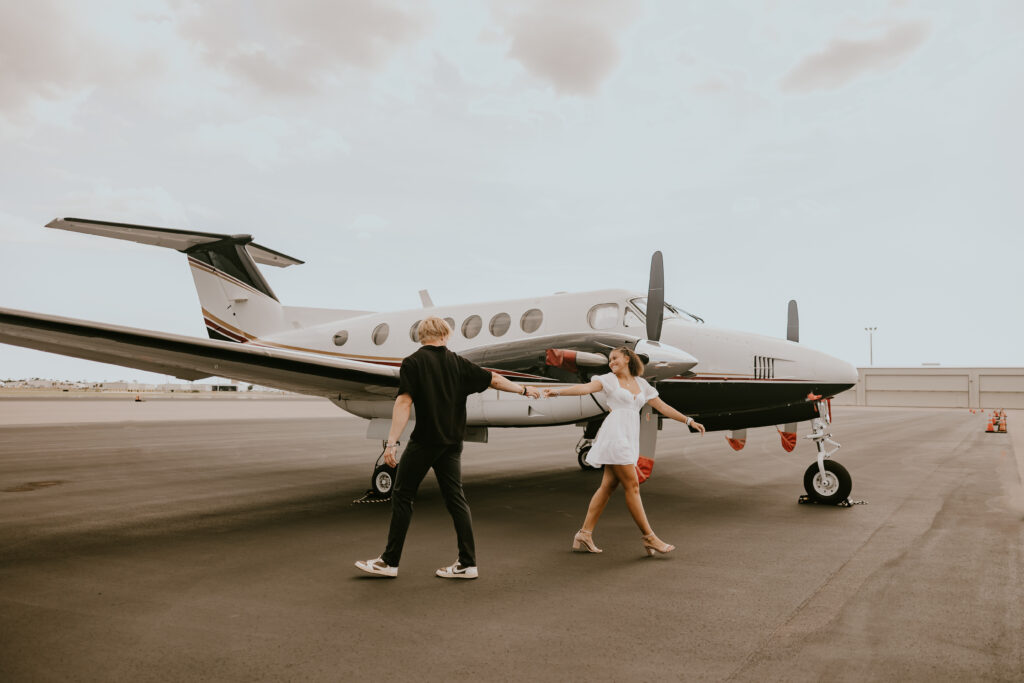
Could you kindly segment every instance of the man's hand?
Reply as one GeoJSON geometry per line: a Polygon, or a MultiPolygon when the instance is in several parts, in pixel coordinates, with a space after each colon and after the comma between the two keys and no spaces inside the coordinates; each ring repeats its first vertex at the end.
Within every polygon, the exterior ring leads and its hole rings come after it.
{"type": "Polygon", "coordinates": [[[535,387],[525,386],[526,392],[524,395],[529,398],[540,398],[541,394],[540,390],[535,387]]]}
{"type": "Polygon", "coordinates": [[[388,466],[393,467],[397,467],[397,446],[393,445],[387,446],[386,444],[384,452],[384,459],[388,466]]]}

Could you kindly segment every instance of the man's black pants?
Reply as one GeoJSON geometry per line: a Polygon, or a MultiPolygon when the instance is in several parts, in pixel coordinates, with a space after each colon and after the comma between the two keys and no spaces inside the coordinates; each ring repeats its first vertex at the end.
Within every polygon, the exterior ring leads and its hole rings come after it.
{"type": "Polygon", "coordinates": [[[461,460],[462,444],[444,445],[433,445],[410,442],[399,461],[392,497],[392,514],[386,550],[380,558],[390,566],[398,567],[406,536],[411,520],[414,500],[419,486],[429,470],[433,468],[447,509],[453,520],[457,536],[459,554],[458,561],[463,566],[476,566],[475,551],[470,510],[463,491],[461,480],[461,460]]]}

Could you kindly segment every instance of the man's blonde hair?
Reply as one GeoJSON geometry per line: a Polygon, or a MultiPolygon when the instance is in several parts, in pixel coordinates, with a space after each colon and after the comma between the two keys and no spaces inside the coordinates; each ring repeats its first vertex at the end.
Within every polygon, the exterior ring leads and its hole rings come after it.
{"type": "Polygon", "coordinates": [[[417,328],[417,337],[421,344],[446,339],[451,335],[452,329],[444,319],[434,316],[429,316],[420,322],[417,328]]]}

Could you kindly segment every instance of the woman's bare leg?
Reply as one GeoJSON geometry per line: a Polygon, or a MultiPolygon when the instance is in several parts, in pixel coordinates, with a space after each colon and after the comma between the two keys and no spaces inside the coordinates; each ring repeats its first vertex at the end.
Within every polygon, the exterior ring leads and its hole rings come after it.
{"type": "Polygon", "coordinates": [[[604,469],[612,468],[614,475],[623,485],[628,509],[635,522],[645,536],[653,533],[644,510],[639,490],[639,482],[634,465],[606,465],[604,469]]]}
{"type": "Polygon", "coordinates": [[[593,495],[589,505],[587,514],[582,529],[583,531],[592,532],[594,529],[598,520],[606,506],[613,492],[618,484],[618,479],[612,470],[615,466],[609,465],[605,465],[601,484],[593,495]]]}

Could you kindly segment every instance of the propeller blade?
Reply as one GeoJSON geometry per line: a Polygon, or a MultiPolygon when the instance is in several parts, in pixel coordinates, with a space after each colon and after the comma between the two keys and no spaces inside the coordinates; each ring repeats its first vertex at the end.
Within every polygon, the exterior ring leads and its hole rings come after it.
{"type": "Polygon", "coordinates": [[[660,340],[664,315],[664,276],[663,259],[661,251],[657,251],[652,255],[646,315],[647,338],[654,341],[660,340]]]}
{"type": "Polygon", "coordinates": [[[790,300],[788,306],[787,339],[794,342],[799,342],[799,323],[798,308],[796,300],[790,300]]]}

